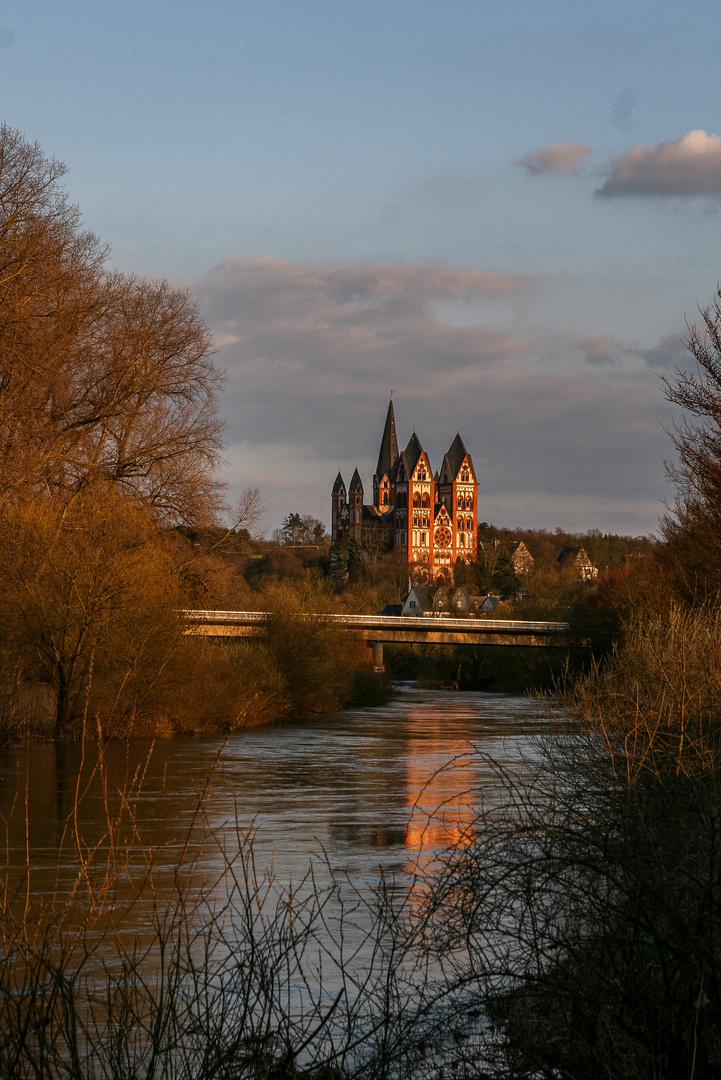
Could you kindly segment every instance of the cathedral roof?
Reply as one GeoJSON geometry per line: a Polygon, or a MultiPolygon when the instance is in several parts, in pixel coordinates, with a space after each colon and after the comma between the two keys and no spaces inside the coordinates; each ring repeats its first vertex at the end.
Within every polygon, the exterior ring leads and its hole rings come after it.
{"type": "Polygon", "coordinates": [[[466,449],[459,432],[458,432],[444,458],[444,465],[447,465],[451,480],[455,480],[460,470],[463,460],[467,457],[472,472],[475,477],[475,472],[470,455],[466,449]]]}
{"type": "Polygon", "coordinates": [[[363,488],[361,479],[357,467],[354,471],[350,484],[349,493],[352,493],[358,490],[363,494],[363,488]]]}
{"type": "Polygon", "coordinates": [[[392,397],[388,408],[379,454],[376,475],[379,481],[385,474],[390,475],[392,467],[398,456],[398,447],[392,397]]]}
{"type": "Polygon", "coordinates": [[[363,505],[363,519],[369,521],[371,520],[378,521],[382,524],[388,524],[393,522],[393,508],[385,510],[381,508],[371,505],[363,505]]]}
{"type": "Polygon", "coordinates": [[[340,470],[333,485],[332,494],[337,495],[341,490],[345,491],[345,487],[343,479],[340,470]]]}
{"type": "Polygon", "coordinates": [[[412,476],[419,459],[423,453],[423,449],[416,433],[415,429],[405,449],[402,454],[407,474],[409,478],[412,476]]]}

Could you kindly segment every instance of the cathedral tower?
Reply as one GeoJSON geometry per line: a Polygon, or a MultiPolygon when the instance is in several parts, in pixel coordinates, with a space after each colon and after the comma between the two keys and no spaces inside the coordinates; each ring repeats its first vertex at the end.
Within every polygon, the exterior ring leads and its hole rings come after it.
{"type": "Polygon", "coordinates": [[[359,471],[355,469],[348,491],[339,472],[332,490],[332,539],[336,541],[353,538],[377,551],[385,549],[400,561],[408,563],[414,584],[453,584],[453,567],[458,560],[471,561],[476,558],[477,518],[477,481],[471,457],[458,432],[444,458],[440,470],[433,475],[429,459],[414,429],[406,448],[399,454],[392,395],[384,424],[376,471],[373,478],[373,504],[363,506],[363,487],[359,471]]]}
{"type": "Polygon", "coordinates": [[[348,509],[346,501],[346,489],[340,470],[333,485],[331,500],[332,506],[331,531],[331,536],[333,541],[339,540],[343,529],[347,526],[346,522],[348,515],[348,509]]]}
{"type": "Polygon", "coordinates": [[[363,495],[364,495],[362,483],[357,467],[353,474],[350,484],[348,494],[350,509],[349,528],[350,536],[355,539],[360,540],[362,532],[363,508],[363,495]]]}
{"type": "Polygon", "coordinates": [[[475,560],[476,554],[477,507],[477,482],[472,460],[458,432],[444,458],[439,476],[438,491],[439,500],[445,507],[452,522],[452,558],[454,562],[459,558],[465,561],[475,560]]]}
{"type": "Polygon", "coordinates": [[[393,492],[391,476],[393,466],[398,458],[398,447],[395,423],[393,400],[391,396],[383,432],[376,471],[373,478],[373,494],[374,504],[383,514],[393,507],[393,492]]]}

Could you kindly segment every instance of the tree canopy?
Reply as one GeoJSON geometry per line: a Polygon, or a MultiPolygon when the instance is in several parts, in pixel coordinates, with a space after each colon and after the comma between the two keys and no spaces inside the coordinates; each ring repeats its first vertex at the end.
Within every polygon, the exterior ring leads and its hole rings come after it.
{"type": "Polygon", "coordinates": [[[61,181],[67,169],[5,124],[0,131],[0,493],[6,501],[42,491],[68,500],[100,478],[144,502],[159,520],[186,522],[211,518],[220,504],[213,470],[219,459],[221,426],[215,399],[223,378],[213,363],[211,336],[189,295],[166,284],[114,272],[107,267],[107,250],[92,233],[83,230],[79,210],[68,199],[61,181]]]}

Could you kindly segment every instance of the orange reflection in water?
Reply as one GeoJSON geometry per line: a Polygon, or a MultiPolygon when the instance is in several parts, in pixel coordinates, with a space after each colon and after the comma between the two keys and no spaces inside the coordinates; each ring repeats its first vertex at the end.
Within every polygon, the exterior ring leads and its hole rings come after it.
{"type": "Polygon", "coordinates": [[[447,728],[442,717],[429,722],[427,718],[422,738],[410,738],[406,760],[406,802],[409,812],[409,820],[406,828],[405,847],[420,854],[433,849],[470,845],[474,841],[479,779],[478,759],[470,752],[467,740],[449,741],[447,728]]]}

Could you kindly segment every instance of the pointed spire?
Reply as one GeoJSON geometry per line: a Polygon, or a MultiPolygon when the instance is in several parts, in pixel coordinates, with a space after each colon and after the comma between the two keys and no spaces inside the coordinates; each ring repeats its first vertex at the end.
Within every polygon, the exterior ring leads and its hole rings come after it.
{"type": "Polygon", "coordinates": [[[349,490],[349,495],[359,490],[362,495],[363,493],[363,488],[361,478],[356,466],[351,480],[349,490]]]}
{"type": "Polygon", "coordinates": [[[391,393],[379,454],[376,475],[379,482],[385,474],[390,475],[391,469],[398,456],[398,447],[395,423],[393,400],[391,393]]]}
{"type": "Polygon", "coordinates": [[[444,458],[442,472],[445,471],[443,467],[447,466],[450,481],[456,480],[464,459],[467,458],[471,471],[475,474],[471,458],[467,451],[459,432],[458,432],[444,458]]]}
{"type": "Polygon", "coordinates": [[[337,496],[342,490],[345,495],[345,487],[343,479],[340,470],[333,485],[332,494],[337,496]]]}
{"type": "Polygon", "coordinates": [[[420,457],[423,452],[423,450],[414,427],[413,433],[403,453],[406,468],[409,480],[413,473],[420,457]]]}

